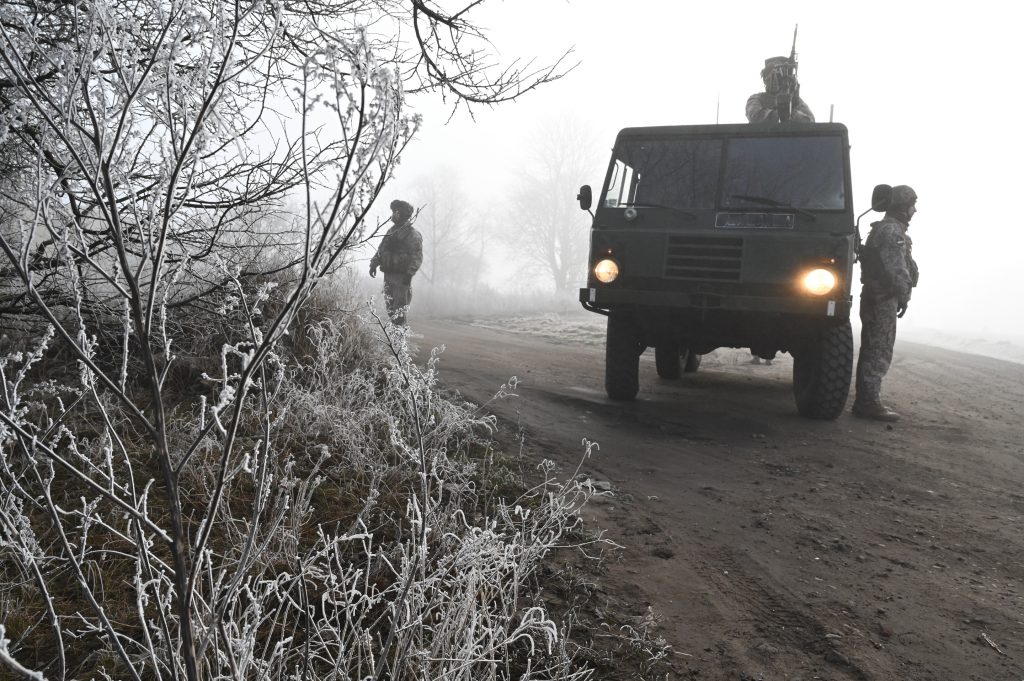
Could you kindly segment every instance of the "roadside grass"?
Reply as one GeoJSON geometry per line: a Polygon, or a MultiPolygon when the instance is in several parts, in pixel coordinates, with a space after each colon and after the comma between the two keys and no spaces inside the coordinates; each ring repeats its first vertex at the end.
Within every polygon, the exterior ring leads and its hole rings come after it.
{"type": "Polygon", "coordinates": [[[563,623],[567,651],[575,661],[594,671],[595,678],[605,681],[658,681],[674,678],[678,671],[674,663],[676,653],[660,632],[662,619],[654,608],[621,598],[614,586],[606,583],[609,565],[630,559],[624,548],[607,539],[600,528],[582,524],[574,529],[569,541],[552,553],[538,572],[537,583],[547,608],[554,618],[563,623]]]}
{"type": "MultiPolygon", "coordinates": [[[[380,678],[581,680],[591,678],[542,599],[537,574],[553,551],[573,542],[590,491],[572,479],[560,480],[546,462],[534,470],[519,454],[503,452],[495,436],[499,424],[483,410],[441,394],[434,356],[420,367],[411,360],[405,333],[370,313],[306,318],[268,376],[248,398],[239,430],[239,456],[219,470],[220,440],[212,430],[191,453],[178,451],[184,514],[192,537],[209,521],[213,529],[204,555],[192,557],[202,569],[196,588],[193,622],[205,638],[199,655],[208,678],[272,678],[298,676],[314,679],[380,678]],[[224,496],[215,516],[201,520],[219,483],[224,496]]],[[[167,678],[175,621],[162,601],[171,595],[168,547],[139,534],[112,503],[5,439],[2,476],[5,523],[0,544],[0,615],[9,654],[24,667],[56,678],[128,678],[131,671],[115,652],[89,598],[95,596],[141,679],[167,678]],[[55,528],[39,495],[47,496],[67,523],[55,528]],[[70,549],[83,571],[79,580],[65,554],[70,549]]],[[[152,453],[123,410],[110,400],[98,411],[84,402],[65,418],[59,435],[48,439],[54,450],[110,472],[110,478],[136,489],[148,519],[159,526],[168,514],[159,483],[149,479],[152,453]]],[[[190,442],[203,432],[215,394],[201,347],[211,334],[194,339],[192,366],[176,378],[168,437],[173,442],[190,442]],[[188,378],[207,375],[200,387],[188,378]]],[[[43,428],[62,403],[60,382],[71,384],[76,367],[48,365],[34,375],[24,356],[4,358],[4,372],[27,369],[28,419],[43,428]]]]}
{"type": "MultiPolygon", "coordinates": [[[[593,671],[595,679],[603,681],[659,681],[672,678],[679,673],[675,663],[678,654],[661,634],[661,618],[656,609],[624,598],[618,588],[608,582],[609,566],[630,560],[626,548],[609,539],[597,520],[585,520],[595,494],[613,500],[619,491],[601,491],[585,470],[598,445],[583,439],[583,452],[574,470],[558,469],[558,478],[572,479],[588,492],[587,503],[576,510],[578,514],[559,545],[551,551],[531,577],[531,586],[552,618],[560,623],[565,653],[578,664],[593,671]]],[[[545,474],[553,476],[556,466],[539,446],[531,442],[528,430],[500,419],[495,433],[496,449],[508,463],[514,487],[522,484],[523,480],[539,482],[545,474]]]]}
{"type": "MultiPolygon", "coordinates": [[[[212,678],[267,678],[300,674],[312,679],[387,678],[559,680],[665,678],[671,673],[672,650],[659,634],[658,614],[610,598],[597,586],[608,562],[629,559],[598,530],[584,525],[581,510],[595,491],[570,471],[559,471],[511,425],[445,391],[436,370],[437,350],[421,366],[412,361],[406,331],[351,303],[351,285],[316,295],[289,337],[269,379],[249,397],[238,437],[241,457],[233,462],[204,563],[207,572],[195,616],[200,625],[219,616],[206,664],[212,678]],[[242,642],[250,660],[246,669],[235,669],[226,650],[242,642]]],[[[82,587],[60,556],[59,539],[43,508],[20,507],[31,543],[0,542],[0,619],[12,654],[23,666],[54,676],[60,658],[69,678],[128,677],[130,671],[107,644],[82,587]],[[30,544],[37,555],[33,561],[18,555],[30,544]]],[[[68,532],[89,584],[123,639],[139,642],[134,657],[144,679],[164,677],[146,655],[167,645],[159,630],[174,631],[165,611],[140,596],[140,558],[128,523],[90,523],[91,513],[113,519],[118,512],[70,477],[54,475],[47,483],[54,501],[73,521],[68,532]]],[[[60,447],[84,451],[147,494],[146,513],[156,524],[166,522],[165,498],[143,472],[153,470],[152,452],[126,415],[109,401],[101,411],[85,403],[71,414],[60,447]],[[109,455],[115,438],[126,451],[124,461],[109,455]]],[[[202,430],[213,391],[217,351],[232,329],[194,322],[180,330],[186,360],[170,374],[171,440],[189,443],[202,430]]],[[[180,478],[191,535],[200,532],[200,519],[218,484],[219,439],[211,434],[191,456],[180,478]]],[[[595,343],[603,343],[603,327],[584,315],[548,314],[477,320],[483,325],[595,343]]],[[[30,399],[38,425],[71,395],[75,367],[54,355],[37,367],[30,399]]],[[[5,446],[5,491],[25,482],[33,464],[5,446]]],[[[167,567],[171,554],[161,542],[149,542],[148,561],[167,567]]],[[[515,381],[498,388],[495,399],[515,398],[515,381]]]]}

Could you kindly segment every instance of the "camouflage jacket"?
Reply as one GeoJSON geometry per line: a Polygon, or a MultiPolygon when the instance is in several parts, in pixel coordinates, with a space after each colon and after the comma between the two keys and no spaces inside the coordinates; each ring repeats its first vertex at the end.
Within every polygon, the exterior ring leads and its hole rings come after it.
{"type": "MultiPolygon", "coordinates": [[[[746,115],[749,123],[772,122],[779,122],[779,117],[774,96],[763,91],[750,96],[746,104],[746,115]]],[[[791,115],[791,120],[797,122],[815,122],[815,118],[809,107],[801,98],[797,97],[793,104],[791,115]]]]}
{"type": "Polygon", "coordinates": [[[861,250],[861,277],[865,292],[883,296],[895,296],[902,303],[910,300],[912,289],[917,285],[919,273],[917,265],[912,255],[912,241],[907,232],[908,224],[895,217],[887,214],[883,220],[874,223],[865,243],[861,250]]]}
{"type": "Polygon", "coordinates": [[[422,263],[422,236],[408,221],[393,225],[384,236],[375,255],[371,259],[370,264],[371,268],[379,268],[386,274],[400,274],[410,277],[416,274],[422,263]]]}

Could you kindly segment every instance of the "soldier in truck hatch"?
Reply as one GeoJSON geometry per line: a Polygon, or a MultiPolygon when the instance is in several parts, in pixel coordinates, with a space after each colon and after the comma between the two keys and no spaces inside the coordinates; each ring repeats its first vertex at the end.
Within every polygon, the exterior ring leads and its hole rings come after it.
{"type": "Polygon", "coordinates": [[[814,123],[814,116],[809,107],[799,96],[799,83],[797,82],[793,58],[780,56],[766,59],[761,75],[766,91],[749,96],[746,105],[746,115],[749,123],[800,121],[814,123]]]}

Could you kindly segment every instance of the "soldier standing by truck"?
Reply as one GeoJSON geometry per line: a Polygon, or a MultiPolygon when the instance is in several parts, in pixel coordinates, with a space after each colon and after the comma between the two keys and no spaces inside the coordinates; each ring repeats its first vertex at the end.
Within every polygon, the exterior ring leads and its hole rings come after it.
{"type": "Polygon", "coordinates": [[[394,324],[404,326],[406,322],[406,312],[412,298],[411,282],[422,263],[422,236],[412,225],[412,218],[415,212],[413,206],[406,201],[396,200],[390,203],[393,224],[382,240],[377,252],[371,259],[369,273],[371,277],[376,277],[378,266],[384,274],[384,291],[388,313],[394,324]]]}
{"type": "Polygon", "coordinates": [[[903,317],[908,306],[912,290],[918,283],[918,267],[912,256],[912,242],[907,232],[909,223],[916,212],[917,193],[908,185],[894,187],[883,219],[872,224],[872,229],[861,251],[861,277],[863,286],[860,303],[860,315],[862,323],[862,337],[856,372],[856,396],[852,411],[855,416],[891,422],[899,420],[899,414],[880,402],[881,383],[891,364],[896,333],[897,319],[903,317]]]}

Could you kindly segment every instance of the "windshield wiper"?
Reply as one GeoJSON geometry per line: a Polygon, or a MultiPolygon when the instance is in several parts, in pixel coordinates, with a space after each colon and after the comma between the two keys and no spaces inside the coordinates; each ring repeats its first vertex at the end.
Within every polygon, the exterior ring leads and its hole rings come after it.
{"type": "Polygon", "coordinates": [[[626,202],[618,205],[623,206],[658,208],[670,210],[684,215],[688,217],[692,220],[697,220],[697,215],[679,208],[660,204],[650,203],[646,203],[626,202]]]}
{"type": "Polygon", "coordinates": [[[733,198],[778,208],[791,210],[816,222],[816,216],[810,212],[776,200],[768,197],[734,194],[730,194],[728,198],[733,198]]]}

